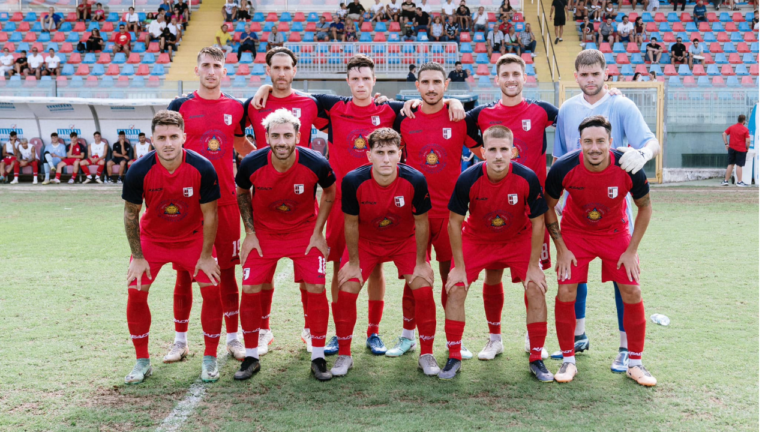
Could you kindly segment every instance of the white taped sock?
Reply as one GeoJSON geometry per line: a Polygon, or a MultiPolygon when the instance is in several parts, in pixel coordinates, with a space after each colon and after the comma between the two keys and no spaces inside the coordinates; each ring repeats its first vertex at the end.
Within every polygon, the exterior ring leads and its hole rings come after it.
{"type": "Polygon", "coordinates": [[[581,318],[576,320],[575,335],[583,335],[585,332],[585,318],[581,318]]]}
{"type": "Polygon", "coordinates": [[[259,359],[258,348],[246,348],[245,351],[246,353],[246,357],[252,357],[258,359],[259,359]]]}
{"type": "Polygon", "coordinates": [[[187,344],[187,332],[176,332],[175,341],[176,342],[187,344]]]}
{"type": "Polygon", "coordinates": [[[496,334],[490,333],[489,336],[490,341],[502,341],[501,334],[496,334]]]}
{"type": "Polygon", "coordinates": [[[575,356],[566,356],[568,357],[563,357],[563,362],[566,363],[571,363],[575,365],[576,361],[575,360],[575,356]]]}
{"type": "Polygon", "coordinates": [[[627,337],[626,332],[622,331],[620,331],[620,348],[627,349],[627,337]]]}
{"type": "Polygon", "coordinates": [[[409,330],[403,329],[402,332],[401,337],[407,338],[412,340],[415,339],[415,330],[409,330]]]}
{"type": "Polygon", "coordinates": [[[238,340],[237,339],[237,335],[239,335],[235,332],[236,333],[227,333],[227,343],[238,340]]]}
{"type": "Polygon", "coordinates": [[[317,358],[325,358],[324,351],[324,347],[316,347],[312,346],[311,360],[313,360],[317,358]]]}
{"type": "Polygon", "coordinates": [[[642,364],[642,360],[640,359],[629,359],[628,367],[641,366],[642,364]]]}

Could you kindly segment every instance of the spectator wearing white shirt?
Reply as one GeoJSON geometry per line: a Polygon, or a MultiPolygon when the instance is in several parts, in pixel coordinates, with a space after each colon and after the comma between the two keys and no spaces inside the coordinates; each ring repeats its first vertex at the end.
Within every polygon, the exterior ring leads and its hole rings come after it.
{"type": "Polygon", "coordinates": [[[137,39],[144,26],[141,22],[139,14],[135,12],[134,7],[130,7],[128,12],[125,17],[127,25],[127,30],[135,32],[137,39]]]}
{"type": "Polygon", "coordinates": [[[233,18],[234,12],[238,7],[237,0],[227,0],[225,4],[222,8],[222,16],[225,22],[232,22],[233,18]]]}
{"type": "Polygon", "coordinates": [[[53,49],[49,49],[48,55],[45,59],[45,68],[44,75],[57,76],[60,74],[61,58],[57,55],[53,49]]]}
{"type": "Polygon", "coordinates": [[[164,18],[164,14],[158,14],[155,21],[152,21],[148,27],[148,31],[145,37],[145,46],[149,46],[150,41],[160,41],[163,31],[167,26],[164,18]]]}
{"type": "Polygon", "coordinates": [[[473,26],[475,31],[485,32],[489,17],[483,6],[480,6],[477,12],[473,16],[473,26]]]}
{"type": "Polygon", "coordinates": [[[442,9],[442,13],[444,18],[451,17],[453,16],[456,10],[457,6],[453,1],[454,0],[445,0],[447,1],[443,2],[441,7],[442,9]]]}
{"type": "Polygon", "coordinates": [[[386,5],[386,14],[390,21],[395,22],[399,22],[400,12],[400,7],[397,2],[397,0],[391,0],[391,2],[386,5]]]}
{"type": "Polygon", "coordinates": [[[375,2],[369,9],[367,13],[370,15],[370,19],[375,22],[380,22],[385,20],[386,14],[386,10],[385,5],[381,3],[381,0],[375,0],[375,2]]]}
{"type": "Polygon", "coordinates": [[[29,69],[28,74],[34,74],[38,81],[41,77],[42,73],[45,68],[44,67],[45,60],[43,56],[39,54],[37,47],[33,47],[31,53],[28,57],[27,62],[28,60],[29,69]]]}
{"type": "Polygon", "coordinates": [[[505,49],[504,44],[504,35],[502,31],[497,26],[490,30],[489,29],[486,39],[487,50],[489,54],[490,53],[499,52],[503,54],[505,49]]]}
{"type": "Polygon", "coordinates": [[[626,15],[622,17],[622,22],[618,24],[617,28],[617,32],[619,37],[619,42],[630,42],[634,31],[634,27],[632,23],[629,22],[629,18],[626,15]]]}
{"type": "Polygon", "coordinates": [[[432,12],[432,10],[431,6],[427,3],[427,0],[422,0],[420,5],[419,6],[425,14],[426,13],[431,14],[432,12]]]}
{"type": "Polygon", "coordinates": [[[135,162],[139,159],[147,154],[153,150],[153,146],[150,142],[146,140],[146,135],[142,131],[138,136],[139,141],[134,147],[134,158],[127,163],[129,167],[135,162]]]}
{"type": "Polygon", "coordinates": [[[0,76],[6,77],[10,78],[14,72],[14,56],[10,52],[8,48],[3,48],[3,54],[0,58],[0,76]]]}

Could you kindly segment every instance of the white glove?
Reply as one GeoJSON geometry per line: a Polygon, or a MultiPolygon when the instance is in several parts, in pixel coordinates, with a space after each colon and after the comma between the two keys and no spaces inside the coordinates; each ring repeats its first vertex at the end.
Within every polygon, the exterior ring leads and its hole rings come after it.
{"type": "Polygon", "coordinates": [[[619,161],[622,169],[633,174],[637,173],[653,156],[652,152],[645,149],[636,149],[628,147],[620,147],[615,150],[624,153],[619,161]]]}

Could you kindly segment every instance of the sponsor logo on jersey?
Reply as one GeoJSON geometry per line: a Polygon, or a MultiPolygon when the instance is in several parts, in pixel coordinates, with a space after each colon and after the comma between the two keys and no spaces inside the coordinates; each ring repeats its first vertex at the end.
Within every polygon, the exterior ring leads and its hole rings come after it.
{"type": "Polygon", "coordinates": [[[501,210],[497,210],[486,214],[484,217],[485,222],[485,226],[495,232],[502,232],[507,230],[512,220],[512,215],[505,211],[501,210]]]}
{"type": "Polygon", "coordinates": [[[396,196],[394,199],[394,200],[396,207],[403,207],[405,204],[404,196],[396,196]]]}
{"type": "Polygon", "coordinates": [[[516,205],[518,201],[518,195],[516,194],[508,194],[508,203],[511,205],[516,205]]]}
{"type": "Polygon", "coordinates": [[[531,127],[531,120],[529,119],[524,119],[526,120],[522,120],[522,129],[527,132],[528,131],[530,131],[531,127]]]}
{"type": "Polygon", "coordinates": [[[452,136],[452,129],[450,128],[443,128],[443,138],[447,140],[451,138],[452,136]]]}
{"type": "Polygon", "coordinates": [[[612,199],[616,198],[618,195],[618,187],[608,187],[608,197],[612,199]]]}
{"type": "Polygon", "coordinates": [[[184,197],[192,197],[194,193],[193,192],[193,187],[187,187],[183,188],[183,193],[184,197]]]}
{"type": "Polygon", "coordinates": [[[304,184],[294,184],[294,193],[298,195],[302,194],[304,191],[304,184]]]}
{"type": "Polygon", "coordinates": [[[381,122],[380,121],[380,117],[378,116],[372,116],[371,118],[373,126],[379,126],[381,122]]]}
{"type": "Polygon", "coordinates": [[[300,118],[301,116],[301,108],[292,108],[292,113],[296,118],[300,118]]]}
{"type": "MultiPolygon", "coordinates": [[[[211,161],[217,160],[227,156],[226,151],[224,151],[225,141],[225,135],[222,131],[216,130],[209,130],[200,137],[201,151],[198,152],[211,161]]],[[[231,151],[229,155],[230,159],[232,156],[231,151]]],[[[197,151],[193,146],[191,149],[197,151]]]]}
{"type": "Polygon", "coordinates": [[[224,114],[224,123],[227,125],[231,125],[232,123],[232,115],[228,114],[224,114]]]}

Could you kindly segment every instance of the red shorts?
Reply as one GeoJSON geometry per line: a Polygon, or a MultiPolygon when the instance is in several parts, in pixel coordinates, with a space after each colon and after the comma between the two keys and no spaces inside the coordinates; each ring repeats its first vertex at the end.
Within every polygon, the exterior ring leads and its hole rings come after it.
{"type": "Polygon", "coordinates": [[[9,165],[15,161],[16,161],[16,157],[14,156],[11,156],[3,158],[2,162],[7,165],[9,165]]]}
{"type": "Polygon", "coordinates": [[[240,263],[239,252],[240,248],[241,228],[241,220],[238,204],[229,204],[222,206],[218,206],[218,222],[217,235],[215,241],[216,252],[219,258],[218,261],[220,268],[225,269],[231,268],[240,263]]]}
{"type": "MultiPolygon", "coordinates": [[[[151,285],[155,279],[161,267],[168,263],[172,263],[175,269],[189,272],[192,276],[201,253],[203,244],[203,237],[199,235],[199,238],[184,242],[155,242],[149,239],[141,238],[142,251],[146,260],[149,263],[152,280],[147,280],[144,276],[140,282],[144,285],[151,285]]],[[[202,272],[198,272],[195,280],[199,283],[207,284],[211,283],[208,277],[202,272]]],[[[138,285],[136,280],[129,285],[134,286],[138,285]]],[[[215,250],[212,256],[216,257],[215,250]]]]}
{"type": "MultiPolygon", "coordinates": [[[[358,245],[358,252],[363,281],[357,282],[365,283],[377,264],[393,261],[398,270],[398,275],[399,279],[404,279],[404,275],[409,275],[413,273],[416,262],[416,253],[417,249],[416,244],[415,237],[411,237],[404,242],[393,245],[383,245],[379,243],[371,243],[364,240],[359,240],[358,245]]],[[[348,252],[345,250],[341,260],[341,265],[346,264],[349,260],[348,252]]]]}
{"type": "Polygon", "coordinates": [[[243,285],[257,285],[272,282],[278,261],[282,258],[289,258],[293,261],[295,281],[311,284],[325,284],[326,261],[323,255],[317,248],[313,248],[305,255],[306,248],[309,243],[312,232],[311,229],[308,233],[301,235],[293,234],[289,236],[281,235],[258,235],[259,243],[262,250],[263,257],[259,256],[258,252],[254,250],[248,256],[243,266],[243,285]]]}
{"type": "Polygon", "coordinates": [[[452,253],[448,231],[449,217],[443,218],[429,218],[430,233],[429,237],[428,256],[431,256],[431,248],[434,248],[437,262],[442,262],[451,261],[452,257],[452,253]]]}
{"type": "Polygon", "coordinates": [[[565,231],[562,235],[567,248],[573,253],[579,266],[571,266],[570,279],[558,282],[561,284],[569,284],[588,283],[589,262],[598,257],[602,260],[602,282],[615,282],[628,285],[639,285],[638,281],[630,281],[624,267],[617,269],[617,264],[620,257],[626,250],[631,240],[631,235],[628,231],[616,234],[592,235],[565,231]]]}
{"type": "Polygon", "coordinates": [[[326,239],[329,249],[328,262],[335,262],[340,260],[345,251],[346,247],[344,228],[344,214],[341,208],[341,202],[340,193],[337,189],[337,196],[329,215],[326,226],[326,239]]]}
{"type": "Polygon", "coordinates": [[[81,161],[81,165],[88,165],[92,164],[97,165],[99,164],[99,156],[94,156],[90,158],[87,158],[81,161]]]}
{"type": "Polygon", "coordinates": [[[69,166],[74,165],[75,162],[81,162],[82,160],[83,159],[71,158],[62,158],[61,161],[65,163],[65,165],[69,166]]]}
{"type": "Polygon", "coordinates": [[[542,250],[540,258],[540,267],[544,270],[551,268],[552,264],[551,261],[550,236],[548,231],[545,227],[544,237],[542,245],[542,250]]]}
{"type": "MultiPolygon", "coordinates": [[[[520,236],[519,240],[499,244],[474,241],[466,237],[463,238],[462,248],[464,257],[467,280],[470,284],[477,280],[481,271],[486,269],[501,270],[506,268],[510,269],[513,282],[523,282],[526,276],[531,254],[530,236],[520,236]]],[[[453,261],[451,267],[455,267],[453,261]]]]}

